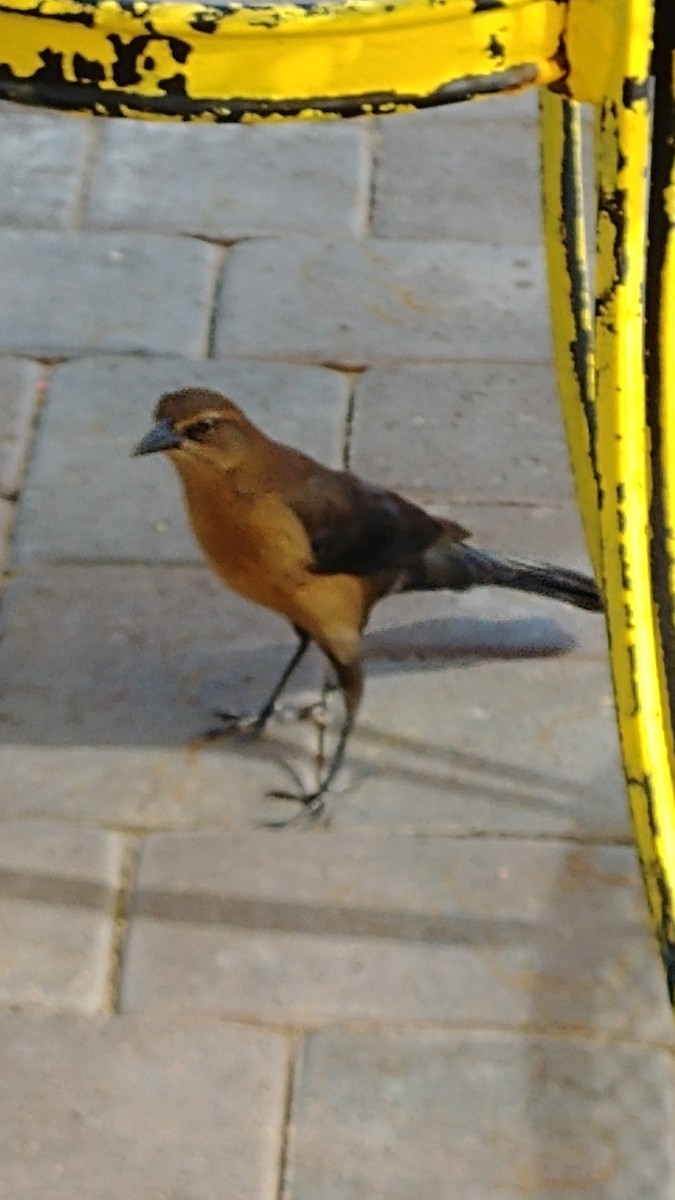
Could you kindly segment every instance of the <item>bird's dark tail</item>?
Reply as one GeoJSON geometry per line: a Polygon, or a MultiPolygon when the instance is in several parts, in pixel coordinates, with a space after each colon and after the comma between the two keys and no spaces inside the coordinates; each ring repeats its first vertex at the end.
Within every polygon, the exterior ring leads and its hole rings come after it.
{"type": "Polygon", "coordinates": [[[501,557],[463,543],[457,543],[437,545],[426,552],[417,569],[411,572],[402,590],[465,590],[475,586],[494,586],[546,596],[591,611],[602,611],[602,602],[597,585],[591,577],[575,570],[544,563],[538,563],[501,557]]]}

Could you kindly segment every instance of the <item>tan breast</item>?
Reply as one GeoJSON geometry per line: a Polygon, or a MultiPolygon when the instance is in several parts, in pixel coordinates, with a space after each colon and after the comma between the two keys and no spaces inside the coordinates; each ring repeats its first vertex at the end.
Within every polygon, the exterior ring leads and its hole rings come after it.
{"type": "Polygon", "coordinates": [[[212,568],[227,585],[255,602],[278,609],[283,595],[290,589],[297,588],[311,559],[311,548],[303,526],[296,516],[276,497],[267,495],[245,498],[237,497],[221,485],[193,487],[184,479],[188,512],[195,535],[212,568]]]}
{"type": "Polygon", "coordinates": [[[280,613],[342,659],[350,658],[358,646],[359,635],[372,599],[368,582],[349,575],[317,575],[311,569],[312,556],[311,545],[303,524],[276,493],[267,491],[260,494],[245,490],[235,476],[215,475],[192,463],[181,463],[179,468],[191,525],[208,563],[224,583],[247,599],[280,613]]]}

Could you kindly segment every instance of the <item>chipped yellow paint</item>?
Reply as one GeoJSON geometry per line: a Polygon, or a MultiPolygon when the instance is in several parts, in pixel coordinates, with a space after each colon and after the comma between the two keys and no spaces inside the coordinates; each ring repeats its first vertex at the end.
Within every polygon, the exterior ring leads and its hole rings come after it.
{"type": "Polygon", "coordinates": [[[510,87],[550,83],[562,77],[563,65],[557,58],[566,8],[554,0],[504,0],[503,7],[475,12],[472,0],[352,0],[305,6],[282,4],[259,7],[232,6],[232,10],[160,0],[126,7],[114,0],[5,0],[0,17],[0,39],[6,64],[1,90],[11,98],[83,108],[125,104],[125,114],[144,116],[149,106],[167,116],[200,115],[204,108],[220,119],[258,111],[267,116],[275,102],[295,106],[293,115],[311,119],[326,108],[314,101],[363,97],[362,110],[408,108],[456,81],[469,80],[467,87],[500,75],[510,87]]]}
{"type": "Polygon", "coordinates": [[[661,679],[660,650],[652,592],[648,538],[651,483],[646,425],[642,334],[645,224],[644,183],[648,149],[649,121],[646,100],[629,108],[617,103],[605,105],[599,136],[599,180],[604,204],[599,215],[596,295],[600,306],[596,327],[598,462],[604,495],[601,516],[604,584],[612,651],[612,664],[621,738],[635,829],[651,908],[660,937],[669,925],[675,875],[675,812],[674,777],[666,725],[668,710],[661,679]],[[616,229],[616,202],[620,202],[623,228],[616,229]],[[664,878],[668,880],[667,897],[663,893],[664,878]]]}
{"type": "MultiPolygon", "coordinates": [[[[672,1000],[675,936],[673,921],[675,890],[675,760],[663,645],[659,627],[659,607],[668,598],[656,592],[650,555],[650,521],[653,484],[647,423],[643,337],[646,246],[645,176],[649,157],[650,122],[646,92],[651,53],[651,5],[643,0],[571,0],[567,47],[571,71],[564,85],[575,96],[601,103],[596,133],[599,198],[595,292],[595,326],[591,328],[583,259],[583,223],[580,205],[579,121],[562,102],[547,96],[542,107],[545,220],[556,350],[565,418],[591,556],[600,572],[606,601],[612,668],[623,756],[634,826],[652,917],[669,978],[672,1000]],[[574,304],[569,253],[570,233],[581,263],[574,304]],[[583,353],[574,357],[574,340],[582,331],[583,353]],[[565,178],[567,203],[578,211],[563,211],[562,184],[565,178]]],[[[662,360],[661,424],[669,522],[675,524],[671,477],[675,463],[673,342],[675,327],[673,252],[670,246],[665,273],[671,272],[660,313],[662,360]]]]}
{"type": "MultiPolygon", "coordinates": [[[[644,61],[643,49],[650,45],[653,19],[653,0],[567,0],[569,12],[565,37],[567,56],[570,68],[566,82],[571,96],[580,101],[586,101],[599,105],[608,97],[616,94],[615,90],[620,75],[630,76],[630,60],[635,65],[644,61]]],[[[640,77],[645,78],[644,70],[640,77]]]]}
{"type": "MultiPolygon", "coordinates": [[[[675,597],[675,156],[670,176],[663,191],[663,204],[668,223],[668,228],[662,275],[662,287],[659,310],[659,340],[661,361],[662,414],[664,479],[666,487],[665,508],[670,534],[670,552],[669,589],[671,597],[675,597]]],[[[671,101],[675,109],[675,60],[671,65],[671,101]]]]}
{"type": "MultiPolygon", "coordinates": [[[[241,124],[252,125],[285,123],[287,118],[277,113],[264,114],[253,112],[245,112],[241,117],[241,124]]],[[[299,109],[295,115],[295,119],[300,120],[323,121],[337,121],[341,119],[338,112],[325,112],[308,107],[299,109]]]]}
{"type": "Polygon", "coordinates": [[[613,674],[625,768],[637,840],[652,914],[664,953],[673,942],[672,915],[675,890],[675,778],[668,702],[665,690],[656,609],[660,598],[653,594],[649,553],[651,478],[646,424],[643,327],[643,300],[645,253],[645,183],[650,135],[648,103],[644,97],[626,99],[625,80],[646,80],[652,44],[644,34],[644,4],[635,3],[637,23],[623,27],[634,31],[612,67],[611,89],[603,107],[598,130],[600,205],[598,231],[596,353],[598,434],[598,461],[605,499],[601,511],[603,570],[612,653],[613,674]]]}
{"type": "Polygon", "coordinates": [[[549,91],[540,93],[540,142],[544,233],[549,276],[549,299],[558,381],[568,445],[589,553],[597,577],[601,574],[601,543],[595,437],[595,385],[592,318],[589,292],[581,152],[581,122],[579,105],[549,91]]]}

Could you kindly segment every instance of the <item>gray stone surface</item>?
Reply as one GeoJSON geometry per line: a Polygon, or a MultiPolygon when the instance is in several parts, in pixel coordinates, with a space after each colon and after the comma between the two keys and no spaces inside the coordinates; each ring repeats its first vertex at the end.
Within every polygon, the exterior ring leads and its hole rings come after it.
{"type": "MultiPolygon", "coordinates": [[[[365,698],[349,753],[346,775],[353,788],[332,803],[335,826],[346,831],[355,823],[407,833],[482,834],[628,838],[629,826],[620,767],[610,681],[605,663],[551,657],[525,645],[527,625],[520,631],[521,645],[513,651],[477,647],[472,650],[460,620],[459,645],[442,635],[447,624],[431,618],[426,626],[421,605],[418,620],[409,627],[419,640],[406,650],[407,628],[398,632],[398,656],[370,661],[365,698]],[[418,643],[427,637],[434,650],[418,643]]],[[[393,656],[393,640],[390,636],[383,652],[393,656]]]]}
{"type": "Polygon", "coordinates": [[[363,232],[368,212],[370,164],[370,127],[365,123],[346,122],[332,129],[328,137],[322,125],[303,123],[269,128],[129,122],[110,122],[105,125],[86,216],[88,224],[99,227],[138,228],[185,233],[226,240],[263,234],[296,235],[363,232]]]}
{"type": "Polygon", "coordinates": [[[282,1135],[287,1052],[284,1039],[274,1033],[227,1026],[216,1020],[166,1022],[119,1017],[105,1024],[62,1018],[35,1020],[7,1014],[0,1017],[0,1151],[3,1162],[0,1195],[4,1198],[71,1200],[75,1192],[92,1200],[119,1200],[120,1196],[162,1200],[274,1200],[277,1195],[277,1165],[282,1135]]]}
{"type": "Polygon", "coordinates": [[[92,130],[91,124],[83,121],[62,121],[50,113],[27,112],[22,119],[17,119],[14,108],[7,105],[0,110],[0,176],[3,182],[0,194],[0,223],[37,228],[65,228],[74,220],[80,192],[85,157],[92,130]]]}
{"type": "Polygon", "coordinates": [[[40,367],[36,364],[25,360],[9,357],[0,357],[0,496],[12,497],[19,487],[31,437],[32,427],[36,412],[40,379],[40,367]]]}
{"type": "MultiPolygon", "coordinates": [[[[3,635],[0,645],[3,703],[0,715],[0,813],[11,816],[41,816],[134,828],[249,825],[294,811],[264,798],[269,788],[310,786],[316,778],[317,732],[311,722],[275,722],[263,739],[223,739],[199,750],[190,743],[200,732],[218,725],[213,710],[255,711],[268,695],[296,643],[287,624],[225,591],[205,569],[110,567],[55,568],[24,572],[8,586],[3,606],[3,635]]],[[[314,701],[324,673],[318,655],[304,663],[288,692],[288,704],[314,701]]]]}
{"type": "Polygon", "coordinates": [[[438,1022],[477,1028],[495,1026],[597,1031],[630,1038],[670,1040],[672,1020],[648,932],[634,849],[526,840],[316,836],[258,833],[157,835],[145,841],[134,895],[122,999],[124,1010],[216,1010],[233,1017],[301,1024],[366,1020],[376,1022],[438,1022]]]}
{"type": "Polygon", "coordinates": [[[198,355],[205,352],[208,338],[209,314],[219,259],[218,249],[195,241],[151,234],[36,231],[1,228],[0,233],[0,274],[4,281],[3,321],[0,330],[0,349],[28,353],[34,357],[60,357],[89,352],[160,353],[198,355]]]}
{"type": "MultiPolygon", "coordinates": [[[[3,821],[0,827],[0,1003],[65,1009],[92,1013],[107,1006],[116,891],[120,883],[121,845],[118,836],[81,827],[62,828],[53,823],[3,821]]],[[[0,1070],[0,1076],[7,1080],[7,1070],[0,1070]]]]}
{"type": "Polygon", "coordinates": [[[327,242],[309,239],[281,242],[263,239],[235,246],[228,256],[218,311],[215,351],[221,355],[298,358],[357,367],[372,362],[466,359],[537,362],[550,358],[548,314],[541,253],[528,245],[485,246],[463,241],[409,241],[389,239],[327,242]]]}
{"type": "Polygon", "coordinates": [[[17,533],[17,553],[20,560],[79,561],[202,562],[185,518],[179,482],[170,464],[163,457],[131,459],[131,451],[152,423],[152,412],[160,393],[187,385],[206,385],[226,392],[272,435],[300,445],[307,451],[335,465],[340,465],[348,396],[347,380],[335,372],[275,364],[218,362],[200,363],[168,358],[142,360],[103,358],[70,363],[54,370],[29,476],[22,494],[17,533]]]}
{"type": "Polygon", "coordinates": [[[335,1031],[309,1036],[296,1086],[288,1191],[289,1200],[414,1200],[423,1195],[443,1200],[587,1200],[671,1200],[675,1193],[675,1158],[671,1133],[675,1116],[675,1081],[671,1057],[662,1051],[574,1039],[516,1038],[491,1033],[472,1035],[424,1031],[380,1033],[371,1031],[354,1033],[335,1031]]]}
{"type": "Polygon", "coordinates": [[[529,503],[540,501],[571,502],[572,496],[570,473],[552,368],[540,365],[471,363],[459,363],[392,367],[365,371],[356,384],[350,461],[354,470],[383,484],[450,501],[529,503]]]}
{"type": "Polygon", "coordinates": [[[462,122],[449,122],[443,113],[404,114],[399,120],[382,122],[374,213],[374,233],[380,237],[457,238],[487,244],[502,244],[507,241],[541,244],[537,127],[532,121],[478,119],[462,122]]]}

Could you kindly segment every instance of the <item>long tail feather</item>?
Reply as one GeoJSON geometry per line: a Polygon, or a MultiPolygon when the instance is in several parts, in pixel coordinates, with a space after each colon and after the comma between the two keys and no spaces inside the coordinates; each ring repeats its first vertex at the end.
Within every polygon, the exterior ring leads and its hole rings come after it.
{"type": "Polygon", "coordinates": [[[554,565],[500,557],[462,542],[450,545],[434,547],[424,555],[418,569],[411,571],[402,590],[465,590],[475,586],[492,586],[512,589],[549,597],[591,611],[601,611],[602,603],[597,585],[591,577],[575,570],[554,565]]]}

